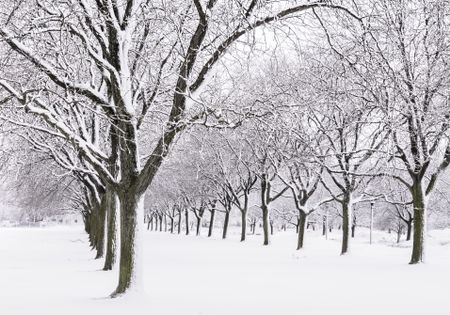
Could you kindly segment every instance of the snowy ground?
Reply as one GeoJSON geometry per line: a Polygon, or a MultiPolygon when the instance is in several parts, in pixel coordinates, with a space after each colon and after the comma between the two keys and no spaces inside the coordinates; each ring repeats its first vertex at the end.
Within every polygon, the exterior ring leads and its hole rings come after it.
{"type": "Polygon", "coordinates": [[[292,232],[276,233],[270,247],[261,246],[261,236],[251,236],[246,244],[239,243],[235,234],[227,241],[192,236],[188,237],[155,232],[145,232],[145,295],[114,299],[106,298],[115,287],[116,273],[100,271],[103,262],[94,260],[81,227],[54,227],[50,228],[0,228],[0,312],[7,315],[20,314],[95,314],[220,315],[269,314],[278,315],[303,314],[308,315],[371,314],[450,315],[450,231],[432,232],[429,244],[428,264],[413,267],[407,264],[410,254],[409,245],[393,246],[392,235],[378,233],[376,245],[369,245],[363,231],[355,241],[350,256],[339,256],[338,234],[332,235],[327,242],[316,232],[308,231],[305,250],[300,253],[295,251],[295,236],[292,232]]]}

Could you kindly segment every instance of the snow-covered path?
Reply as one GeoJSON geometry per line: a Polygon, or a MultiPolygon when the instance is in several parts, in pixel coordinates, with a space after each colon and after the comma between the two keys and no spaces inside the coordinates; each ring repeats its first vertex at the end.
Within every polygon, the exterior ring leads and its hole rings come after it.
{"type": "Polygon", "coordinates": [[[57,227],[41,229],[9,228],[0,230],[0,314],[131,314],[188,315],[192,314],[215,315],[243,314],[276,315],[302,314],[311,315],[345,314],[450,315],[450,246],[447,242],[449,233],[441,233],[439,239],[430,241],[429,261],[426,265],[416,266],[406,265],[411,249],[391,246],[386,242],[369,246],[363,236],[356,240],[351,255],[339,257],[339,241],[325,239],[309,231],[306,241],[306,250],[301,253],[294,251],[295,235],[289,232],[276,234],[270,247],[262,247],[260,236],[251,236],[246,244],[240,244],[234,235],[228,240],[189,237],[153,232],[145,232],[145,295],[111,300],[105,297],[114,289],[117,273],[100,271],[103,262],[92,259],[93,253],[89,251],[86,237],[80,228],[57,227]]]}

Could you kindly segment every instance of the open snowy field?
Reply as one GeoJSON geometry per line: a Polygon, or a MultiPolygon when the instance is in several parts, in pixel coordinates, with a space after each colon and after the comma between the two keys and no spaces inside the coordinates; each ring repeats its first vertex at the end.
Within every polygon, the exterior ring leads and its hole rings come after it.
{"type": "Polygon", "coordinates": [[[1,314],[46,314],[128,314],[187,315],[191,314],[218,315],[271,314],[275,315],[302,314],[308,315],[371,314],[450,315],[450,233],[446,231],[432,232],[429,242],[428,264],[409,266],[410,247],[403,242],[400,247],[393,246],[394,235],[377,234],[377,244],[369,245],[363,231],[359,233],[349,256],[339,256],[338,232],[327,241],[316,232],[308,231],[305,251],[295,252],[295,235],[290,232],[280,232],[274,235],[272,245],[268,247],[261,246],[261,235],[251,236],[246,244],[240,244],[234,234],[226,241],[145,231],[145,295],[113,299],[106,298],[116,285],[116,272],[100,271],[103,262],[94,260],[87,243],[87,238],[81,227],[54,227],[50,228],[0,228],[0,302],[1,314]]]}

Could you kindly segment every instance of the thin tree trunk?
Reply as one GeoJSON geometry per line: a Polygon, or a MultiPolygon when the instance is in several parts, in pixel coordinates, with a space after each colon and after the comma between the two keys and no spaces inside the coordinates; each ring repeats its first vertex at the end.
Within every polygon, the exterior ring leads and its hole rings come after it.
{"type": "Polygon", "coordinates": [[[190,232],[189,227],[189,211],[187,210],[185,210],[185,221],[186,235],[189,235],[190,232]]]}
{"type": "Polygon", "coordinates": [[[326,215],[323,216],[322,229],[322,235],[325,236],[327,232],[326,219],[327,221],[326,215]]]}
{"type": "Polygon", "coordinates": [[[403,229],[401,225],[399,223],[397,234],[397,243],[400,243],[401,237],[401,236],[403,229]]]}
{"type": "Polygon", "coordinates": [[[210,212],[211,212],[209,224],[208,235],[208,237],[211,237],[212,235],[214,224],[215,214],[215,210],[216,212],[215,208],[212,208],[210,212]]]}
{"type": "Polygon", "coordinates": [[[226,239],[227,235],[228,228],[229,224],[230,211],[226,211],[225,214],[223,229],[222,239],[226,239]]]}
{"type": "Polygon", "coordinates": [[[150,215],[147,214],[146,218],[147,216],[147,230],[150,230],[150,227],[152,219],[150,216],[150,215]]]}
{"type": "Polygon", "coordinates": [[[406,240],[406,241],[410,241],[411,239],[412,234],[413,220],[409,220],[411,221],[406,222],[407,227],[406,240]]]}
{"type": "Polygon", "coordinates": [[[247,221],[247,211],[246,209],[242,209],[241,212],[241,237],[240,241],[242,242],[246,240],[247,221]]]}
{"type": "Polygon", "coordinates": [[[182,214],[180,210],[178,213],[178,224],[177,231],[178,229],[178,234],[181,234],[182,217],[182,214]]]}
{"type": "Polygon", "coordinates": [[[263,245],[265,245],[265,246],[270,244],[270,232],[269,211],[268,206],[264,204],[262,207],[263,228],[264,240],[263,245]]]}
{"type": "Polygon", "coordinates": [[[200,234],[201,221],[201,217],[200,216],[195,219],[197,219],[196,230],[196,236],[199,236],[200,234]]]}

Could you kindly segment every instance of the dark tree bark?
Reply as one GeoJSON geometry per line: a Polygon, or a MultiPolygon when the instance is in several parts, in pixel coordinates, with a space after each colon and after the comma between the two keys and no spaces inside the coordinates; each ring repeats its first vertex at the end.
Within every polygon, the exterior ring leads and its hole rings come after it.
{"type": "Polygon", "coordinates": [[[139,223],[142,222],[138,215],[143,215],[143,203],[138,193],[134,193],[128,190],[123,192],[118,192],[120,203],[120,213],[121,217],[120,224],[120,235],[121,233],[120,250],[119,281],[118,286],[112,296],[116,296],[125,292],[133,285],[139,287],[140,277],[138,270],[140,267],[140,262],[135,261],[141,258],[138,252],[140,244],[139,243],[139,223]]]}
{"type": "Polygon", "coordinates": [[[97,212],[98,216],[96,222],[96,246],[95,246],[97,251],[95,259],[99,259],[104,257],[105,248],[105,244],[106,210],[107,205],[106,198],[106,194],[103,194],[101,198],[101,202],[98,206],[98,208],[97,212]]]}
{"type": "Polygon", "coordinates": [[[345,196],[342,205],[342,211],[343,215],[342,220],[342,234],[343,232],[342,242],[341,255],[348,253],[349,249],[349,242],[351,234],[350,235],[351,231],[350,227],[352,220],[353,216],[352,215],[352,206],[351,201],[349,195],[345,196]]]}
{"type": "Polygon", "coordinates": [[[174,217],[172,216],[169,217],[170,221],[170,233],[173,234],[174,232],[174,217]]]}
{"type": "Polygon", "coordinates": [[[419,180],[415,181],[412,187],[413,202],[414,212],[414,226],[413,245],[413,249],[410,264],[415,264],[423,262],[425,257],[424,256],[425,248],[424,244],[426,229],[426,211],[425,196],[422,188],[422,184],[419,180]]]}
{"type": "Polygon", "coordinates": [[[153,231],[153,229],[152,222],[153,218],[148,214],[147,215],[147,230],[151,230],[150,229],[151,226],[153,231]]]}
{"type": "Polygon", "coordinates": [[[263,245],[267,245],[266,246],[270,244],[270,239],[269,235],[270,231],[270,225],[269,220],[270,222],[269,215],[269,210],[267,206],[263,204],[262,209],[263,228],[263,234],[264,238],[263,245]]]}
{"type": "Polygon", "coordinates": [[[241,237],[240,241],[242,242],[246,240],[247,226],[247,210],[245,209],[246,210],[241,210],[241,237]]]}
{"type": "Polygon", "coordinates": [[[178,210],[178,224],[177,231],[178,229],[178,234],[181,234],[182,217],[182,215],[181,210],[178,210]]]}
{"type": "Polygon", "coordinates": [[[226,239],[228,230],[229,223],[230,211],[225,211],[225,215],[224,219],[223,230],[222,239],[226,239]]]}
{"type": "Polygon", "coordinates": [[[407,221],[406,224],[407,229],[406,236],[406,241],[410,241],[411,239],[413,223],[413,220],[409,220],[411,221],[407,221]]]}
{"type": "Polygon", "coordinates": [[[117,197],[115,193],[111,189],[107,189],[107,224],[107,238],[106,251],[105,262],[103,270],[112,270],[113,267],[116,261],[117,239],[117,233],[116,229],[117,219],[117,197]]]}
{"type": "Polygon", "coordinates": [[[186,208],[185,213],[185,223],[186,235],[189,235],[190,232],[189,227],[189,212],[186,208]]]}
{"type": "Polygon", "coordinates": [[[199,236],[200,235],[201,221],[201,217],[196,217],[196,236],[199,236]]]}
{"type": "Polygon", "coordinates": [[[297,250],[303,249],[304,237],[307,216],[305,212],[301,211],[300,212],[298,225],[299,227],[298,237],[297,250]]]}
{"type": "Polygon", "coordinates": [[[323,216],[322,227],[322,236],[325,236],[327,231],[327,225],[326,227],[327,223],[326,225],[327,220],[326,215],[323,216]]]}
{"type": "Polygon", "coordinates": [[[208,232],[208,237],[211,237],[213,232],[214,223],[215,219],[215,214],[216,210],[214,205],[210,210],[210,218],[208,232]]]}

